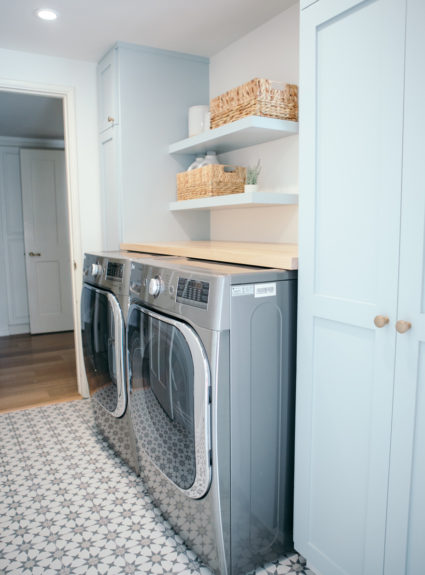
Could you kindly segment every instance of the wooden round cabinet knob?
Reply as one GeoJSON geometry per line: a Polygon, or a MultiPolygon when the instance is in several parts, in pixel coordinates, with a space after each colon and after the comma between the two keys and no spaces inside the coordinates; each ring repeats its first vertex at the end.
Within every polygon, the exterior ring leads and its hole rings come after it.
{"type": "Polygon", "coordinates": [[[403,334],[407,332],[412,326],[412,325],[410,322],[402,320],[398,320],[396,323],[396,326],[395,326],[398,333],[403,334]]]}
{"type": "Polygon", "coordinates": [[[114,123],[115,120],[114,119],[112,116],[108,116],[107,119],[108,122],[113,123],[114,123]]]}
{"type": "Polygon", "coordinates": [[[377,315],[374,319],[374,323],[377,328],[382,328],[389,323],[389,319],[387,316],[381,315],[377,315]]]}

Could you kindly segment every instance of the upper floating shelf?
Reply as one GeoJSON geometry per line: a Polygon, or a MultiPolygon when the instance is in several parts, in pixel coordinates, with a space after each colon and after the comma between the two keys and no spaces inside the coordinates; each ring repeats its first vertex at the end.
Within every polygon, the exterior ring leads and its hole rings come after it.
{"type": "Polygon", "coordinates": [[[257,116],[249,116],[236,121],[202,133],[196,136],[179,141],[169,146],[169,154],[203,154],[210,150],[214,150],[218,154],[287,137],[298,133],[298,123],[289,121],[257,116]]]}

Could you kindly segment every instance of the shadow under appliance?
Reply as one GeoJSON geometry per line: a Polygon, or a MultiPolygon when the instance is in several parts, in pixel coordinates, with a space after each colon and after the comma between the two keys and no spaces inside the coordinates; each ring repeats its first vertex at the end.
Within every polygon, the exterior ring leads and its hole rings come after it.
{"type": "Polygon", "coordinates": [[[84,362],[96,424],[115,452],[138,473],[138,462],[133,432],[127,409],[128,403],[125,358],[125,331],[129,302],[129,284],[132,259],[152,258],[152,254],[141,254],[117,251],[115,252],[86,253],[84,258],[83,273],[83,284],[81,302],[81,325],[84,362]]]}
{"type": "Polygon", "coordinates": [[[297,272],[273,270],[184,259],[133,262],[130,284],[130,304],[127,326],[127,348],[129,403],[142,477],[155,502],[169,521],[190,547],[218,573],[233,575],[246,572],[292,548],[292,516],[297,272]]]}

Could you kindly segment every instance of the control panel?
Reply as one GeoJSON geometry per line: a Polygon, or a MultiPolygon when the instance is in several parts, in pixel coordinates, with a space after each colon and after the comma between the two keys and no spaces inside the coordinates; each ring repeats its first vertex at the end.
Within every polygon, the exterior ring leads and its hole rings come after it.
{"type": "Polygon", "coordinates": [[[208,304],[209,290],[209,282],[181,277],[179,277],[178,282],[176,300],[178,302],[206,309],[208,304]]]}
{"type": "Polygon", "coordinates": [[[123,263],[109,261],[107,265],[106,278],[106,279],[111,280],[113,280],[121,282],[123,278],[124,267],[123,263]]]}

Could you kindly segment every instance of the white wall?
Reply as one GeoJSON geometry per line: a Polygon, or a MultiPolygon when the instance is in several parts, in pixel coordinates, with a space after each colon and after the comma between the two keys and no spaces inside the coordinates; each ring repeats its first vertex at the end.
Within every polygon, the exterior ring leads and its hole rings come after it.
{"type": "Polygon", "coordinates": [[[67,94],[66,102],[70,103],[70,109],[65,110],[66,118],[72,118],[73,125],[68,125],[69,132],[65,132],[65,145],[72,150],[68,157],[70,161],[69,177],[71,181],[71,190],[78,190],[78,194],[72,194],[73,203],[78,199],[78,205],[72,204],[73,229],[80,227],[80,237],[73,239],[73,256],[78,265],[73,278],[74,294],[76,298],[74,310],[75,341],[77,352],[77,369],[80,393],[86,396],[88,391],[83,364],[81,342],[79,335],[80,329],[79,302],[82,276],[81,272],[82,252],[90,250],[100,250],[102,246],[102,236],[100,202],[99,169],[99,160],[97,136],[97,98],[96,63],[78,61],[16,51],[0,49],[0,89],[9,90],[12,86],[16,89],[28,90],[28,86],[45,94],[47,89],[53,93],[67,94]]]}
{"type": "MultiPolygon", "coordinates": [[[[281,82],[298,84],[299,5],[294,5],[270,21],[256,29],[211,58],[210,63],[210,97],[212,98],[225,92],[256,77],[265,78],[281,82]]],[[[297,242],[298,221],[298,208],[294,206],[285,207],[253,208],[211,211],[211,240],[221,240],[279,242],[297,242]]],[[[255,164],[259,158],[262,164],[262,173],[259,179],[260,188],[265,191],[282,192],[298,192],[298,136],[292,136],[287,138],[221,155],[220,162],[241,165],[255,164]]]]}
{"type": "MultiPolygon", "coordinates": [[[[182,170],[181,159],[168,154],[168,145],[187,136],[187,113],[190,106],[209,100],[209,64],[207,59],[178,53],[125,44],[119,45],[120,100],[120,127],[121,133],[120,152],[122,192],[123,242],[202,240],[209,238],[209,213],[192,213],[176,214],[168,209],[168,203],[176,200],[176,172],[182,170]]],[[[184,170],[193,160],[185,161],[184,170]]]]}
{"type": "Polygon", "coordinates": [[[72,88],[74,92],[75,104],[75,128],[77,139],[76,159],[77,177],[77,184],[79,192],[81,231],[81,247],[82,251],[101,249],[101,233],[98,147],[97,138],[97,107],[96,84],[96,63],[78,61],[16,51],[0,49],[0,89],[6,84],[15,83],[17,88],[24,83],[38,84],[44,88],[51,84],[53,92],[56,87],[72,88]]]}

